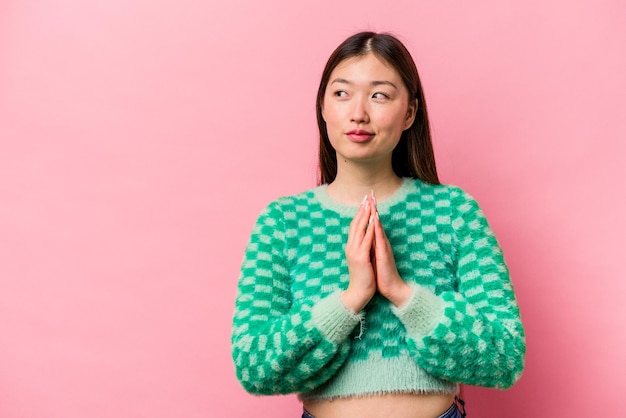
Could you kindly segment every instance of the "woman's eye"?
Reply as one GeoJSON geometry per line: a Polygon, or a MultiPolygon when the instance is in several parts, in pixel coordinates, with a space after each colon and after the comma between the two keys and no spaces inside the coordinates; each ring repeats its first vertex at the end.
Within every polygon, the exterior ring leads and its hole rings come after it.
{"type": "Polygon", "coordinates": [[[334,94],[337,97],[347,97],[347,92],[343,91],[335,91],[334,94]]]}
{"type": "Polygon", "coordinates": [[[387,99],[390,97],[385,94],[380,92],[376,92],[372,97],[376,99],[387,99]]]}

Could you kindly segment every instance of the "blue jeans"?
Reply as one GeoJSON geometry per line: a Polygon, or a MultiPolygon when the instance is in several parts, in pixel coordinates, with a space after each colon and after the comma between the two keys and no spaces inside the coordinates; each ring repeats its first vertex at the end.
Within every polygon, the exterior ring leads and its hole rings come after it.
{"type": "MultiPolygon", "coordinates": [[[[437,418],[461,418],[466,417],[465,404],[463,400],[457,397],[456,397],[454,402],[448,410],[437,418]],[[462,409],[462,412],[459,408],[458,405],[460,405],[462,409]]],[[[303,410],[302,418],[316,418],[309,413],[305,408],[303,410]]]]}

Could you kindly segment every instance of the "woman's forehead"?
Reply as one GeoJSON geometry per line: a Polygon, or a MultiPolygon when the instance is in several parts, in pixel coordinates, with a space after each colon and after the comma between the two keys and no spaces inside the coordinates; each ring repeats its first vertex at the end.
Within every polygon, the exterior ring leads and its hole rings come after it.
{"type": "Polygon", "coordinates": [[[375,79],[382,77],[388,80],[400,80],[400,76],[397,70],[391,65],[374,54],[370,53],[363,56],[356,56],[348,58],[340,62],[332,71],[329,83],[332,83],[335,78],[339,77],[343,79],[356,82],[360,80],[365,81],[375,79]]]}

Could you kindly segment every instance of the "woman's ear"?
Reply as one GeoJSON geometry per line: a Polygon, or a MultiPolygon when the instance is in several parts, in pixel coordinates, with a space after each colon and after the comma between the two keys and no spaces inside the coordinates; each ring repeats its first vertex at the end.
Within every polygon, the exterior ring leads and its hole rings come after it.
{"type": "Polygon", "coordinates": [[[320,110],[322,118],[324,121],[325,122],[326,122],[324,112],[324,103],[323,98],[320,102],[320,110]]]}
{"type": "Polygon", "coordinates": [[[418,107],[418,99],[416,98],[410,101],[409,102],[409,103],[405,120],[404,129],[402,130],[405,130],[411,127],[415,119],[418,107]]]}

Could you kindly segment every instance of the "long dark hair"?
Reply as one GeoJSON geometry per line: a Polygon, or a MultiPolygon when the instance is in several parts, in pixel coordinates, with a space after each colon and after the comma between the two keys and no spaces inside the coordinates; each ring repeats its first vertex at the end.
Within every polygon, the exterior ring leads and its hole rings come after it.
{"type": "Polygon", "coordinates": [[[409,100],[417,99],[418,105],[415,119],[412,125],[402,133],[400,140],[392,154],[392,166],[395,174],[401,177],[409,177],[416,178],[431,184],[439,184],[432,144],[426,104],[416,65],[406,47],[395,37],[386,33],[362,32],[353,35],[340,44],[330,57],[323,71],[317,95],[316,111],[320,137],[319,160],[319,184],[326,184],[332,182],[337,174],[337,160],[336,153],[329,140],[325,121],[322,116],[322,104],[331,73],[343,61],[353,57],[364,56],[371,53],[391,66],[399,73],[409,93],[409,100]]]}

